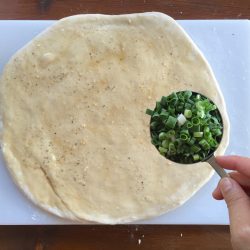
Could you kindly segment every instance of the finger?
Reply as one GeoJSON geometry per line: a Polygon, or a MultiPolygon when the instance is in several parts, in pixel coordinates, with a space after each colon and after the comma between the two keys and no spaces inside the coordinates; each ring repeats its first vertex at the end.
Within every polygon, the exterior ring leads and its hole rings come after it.
{"type": "Polygon", "coordinates": [[[219,187],[222,193],[223,197],[227,204],[229,212],[230,224],[230,228],[232,236],[232,238],[235,238],[241,229],[248,228],[250,227],[250,217],[249,213],[250,209],[250,199],[238,183],[231,178],[222,178],[222,179],[219,183],[219,187]]]}
{"type": "Polygon", "coordinates": [[[230,177],[234,179],[237,182],[244,188],[242,189],[250,189],[250,177],[245,176],[245,175],[238,172],[231,172],[230,175],[230,177]]]}
{"type": "Polygon", "coordinates": [[[217,186],[213,192],[212,195],[214,199],[219,200],[223,200],[223,196],[220,189],[218,185],[217,186]]]}
{"type": "MultiPolygon", "coordinates": [[[[239,183],[247,194],[250,192],[250,178],[249,178],[245,176],[240,173],[236,172],[233,172],[229,173],[229,174],[231,178],[232,178],[239,183]]],[[[221,191],[218,185],[217,186],[213,192],[212,194],[213,196],[216,200],[222,200],[223,198],[221,191]]]]}
{"type": "Polygon", "coordinates": [[[250,177],[250,158],[237,156],[217,156],[216,159],[217,163],[222,167],[226,169],[237,171],[247,176],[248,177],[250,177]]]}
{"type": "MultiPolygon", "coordinates": [[[[217,188],[213,191],[212,195],[214,199],[219,200],[223,200],[224,199],[222,194],[219,188],[217,190],[217,188]]],[[[248,196],[250,197],[250,190],[243,189],[248,196]]]]}

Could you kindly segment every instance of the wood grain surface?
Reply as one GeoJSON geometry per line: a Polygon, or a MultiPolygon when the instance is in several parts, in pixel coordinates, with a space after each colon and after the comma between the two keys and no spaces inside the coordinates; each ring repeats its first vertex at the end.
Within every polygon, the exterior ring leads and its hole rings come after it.
{"type": "Polygon", "coordinates": [[[31,249],[40,250],[56,249],[61,250],[132,250],[137,249],[160,250],[177,250],[181,249],[188,250],[214,250],[231,249],[229,237],[229,229],[225,226],[169,226],[157,225],[145,226],[139,225],[126,226],[121,226],[4,226],[0,227],[0,249],[5,250],[10,249],[27,250],[31,249]]]}
{"type": "Polygon", "coordinates": [[[91,0],[37,0],[0,0],[0,19],[58,19],[67,16],[82,13],[98,13],[115,14],[150,11],[158,11],[166,13],[177,19],[216,19],[227,18],[231,19],[244,18],[249,18],[250,12],[250,0],[168,0],[91,0]]]}
{"type": "MultiPolygon", "coordinates": [[[[231,249],[230,241],[229,226],[193,226],[133,225],[125,226],[0,226],[0,250],[27,250],[31,249],[40,250],[55,249],[62,250],[66,249],[71,250],[98,250],[151,249],[162,250],[175,249],[196,250],[200,249],[205,250],[225,250],[231,249]]],[[[82,13],[100,13],[115,14],[150,11],[160,11],[168,14],[177,19],[250,19],[250,0],[144,0],[87,0],[83,1],[79,0],[8,0],[0,0],[0,19],[58,19],[67,16],[82,13]]]]}

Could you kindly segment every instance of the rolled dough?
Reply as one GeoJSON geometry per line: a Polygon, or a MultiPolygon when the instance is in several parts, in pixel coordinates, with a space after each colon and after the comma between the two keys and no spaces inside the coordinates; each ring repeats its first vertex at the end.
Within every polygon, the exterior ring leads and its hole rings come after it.
{"type": "Polygon", "coordinates": [[[190,90],[206,95],[217,104],[222,114],[224,125],[224,135],[217,154],[223,154],[228,143],[229,135],[229,123],[224,100],[211,68],[199,50],[179,25],[167,15],[155,12],[113,16],[96,14],[71,16],[60,20],[35,38],[28,44],[14,55],[4,69],[0,84],[1,114],[3,121],[2,149],[9,170],[15,182],[34,203],[59,216],[80,221],[86,220],[111,224],[128,222],[160,215],[181,205],[200,189],[210,178],[214,171],[207,163],[199,163],[191,165],[184,165],[173,163],[162,157],[151,143],[149,128],[149,117],[145,113],[146,108],[153,109],[157,100],[173,91],[190,90]]]}

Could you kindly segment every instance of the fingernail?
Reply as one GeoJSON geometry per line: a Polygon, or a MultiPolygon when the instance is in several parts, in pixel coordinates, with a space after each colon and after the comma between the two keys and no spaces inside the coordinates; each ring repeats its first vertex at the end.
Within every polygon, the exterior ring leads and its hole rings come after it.
{"type": "Polygon", "coordinates": [[[232,184],[231,180],[227,177],[225,177],[221,179],[220,184],[220,188],[221,188],[223,192],[226,192],[230,191],[231,187],[232,189],[232,184]]]}

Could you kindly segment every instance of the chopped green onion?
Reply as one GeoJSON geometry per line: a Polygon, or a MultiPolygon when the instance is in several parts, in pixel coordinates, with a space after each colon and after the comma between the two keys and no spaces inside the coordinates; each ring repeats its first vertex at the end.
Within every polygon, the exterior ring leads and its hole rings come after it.
{"type": "Polygon", "coordinates": [[[176,149],[174,143],[169,143],[169,150],[171,153],[176,152],[176,149]]]}
{"type": "Polygon", "coordinates": [[[189,130],[187,129],[184,129],[180,130],[180,133],[189,135],[189,130]]]}
{"type": "Polygon", "coordinates": [[[213,129],[212,132],[214,136],[220,136],[222,133],[221,129],[220,129],[216,128],[218,129],[213,129]]]}
{"type": "Polygon", "coordinates": [[[167,154],[168,149],[161,147],[158,148],[160,153],[164,155],[166,152],[167,154]]]}
{"type": "Polygon", "coordinates": [[[223,126],[221,117],[216,105],[207,98],[201,95],[188,91],[181,92],[175,92],[168,96],[163,96],[160,101],[156,101],[155,110],[147,109],[146,114],[151,116],[150,126],[151,138],[152,144],[156,146],[159,152],[168,159],[181,163],[191,163],[201,161],[209,155],[219,146],[223,131],[223,126]]]}
{"type": "Polygon", "coordinates": [[[186,141],[190,138],[189,137],[187,134],[183,133],[180,134],[180,138],[182,141],[186,141]]]}
{"type": "Polygon", "coordinates": [[[186,125],[188,129],[189,129],[193,127],[193,123],[189,121],[187,121],[186,125]]]}
{"type": "Polygon", "coordinates": [[[162,147],[167,148],[168,148],[169,144],[169,141],[167,140],[163,140],[162,143],[162,147]]]}
{"type": "Polygon", "coordinates": [[[200,158],[199,154],[194,154],[193,156],[193,160],[196,161],[198,161],[200,158]]]}
{"type": "Polygon", "coordinates": [[[153,112],[155,111],[148,109],[146,110],[146,114],[147,114],[151,116],[155,113],[153,112]]]}
{"type": "Polygon", "coordinates": [[[166,123],[165,124],[166,126],[173,129],[175,126],[177,122],[177,118],[173,117],[174,116],[169,116],[166,123]]]}
{"type": "Polygon", "coordinates": [[[192,106],[190,103],[186,102],[185,105],[185,109],[190,110],[191,110],[192,106]]]}
{"type": "Polygon", "coordinates": [[[193,124],[193,126],[198,126],[200,123],[200,119],[197,117],[193,117],[191,120],[193,124]]]}
{"type": "Polygon", "coordinates": [[[201,128],[200,130],[200,125],[195,125],[197,126],[193,126],[192,129],[193,132],[200,132],[201,128]]]}
{"type": "Polygon", "coordinates": [[[172,94],[168,96],[166,100],[167,100],[167,103],[174,105],[177,103],[178,99],[177,95],[174,91],[172,94]]]}
{"type": "Polygon", "coordinates": [[[185,124],[186,120],[187,121],[185,116],[183,114],[179,114],[177,118],[178,124],[179,126],[183,126],[181,125],[185,124]]]}
{"type": "Polygon", "coordinates": [[[215,124],[219,124],[219,120],[215,117],[211,117],[211,119],[215,124]]]}
{"type": "Polygon", "coordinates": [[[204,133],[210,132],[209,126],[208,128],[207,126],[203,128],[205,129],[204,130],[203,129],[204,133]]]}
{"type": "Polygon", "coordinates": [[[157,125],[157,122],[152,122],[150,125],[151,129],[155,129],[157,125]]]}
{"type": "Polygon", "coordinates": [[[196,102],[196,105],[195,105],[198,111],[201,110],[205,109],[204,108],[204,103],[201,101],[196,102]]]}
{"type": "Polygon", "coordinates": [[[173,115],[175,114],[175,107],[169,106],[168,107],[168,112],[173,115]]]}
{"type": "MultiPolygon", "coordinates": [[[[196,102],[190,99],[186,101],[188,102],[187,103],[192,105],[196,104],[194,103],[196,102]]],[[[192,107],[192,106],[191,105],[191,107],[192,107]]]]}
{"type": "Polygon", "coordinates": [[[196,141],[195,138],[191,138],[187,143],[189,144],[187,145],[194,145],[195,141],[196,141]]]}
{"type": "Polygon", "coordinates": [[[180,147],[182,144],[182,142],[179,138],[175,140],[174,143],[176,147],[180,147]]]}
{"type": "Polygon", "coordinates": [[[202,147],[202,148],[206,150],[210,149],[210,146],[208,142],[204,139],[202,139],[199,143],[202,147]]]}
{"type": "Polygon", "coordinates": [[[183,103],[179,104],[176,108],[176,111],[181,112],[182,112],[183,108],[184,108],[184,104],[183,103]]]}
{"type": "Polygon", "coordinates": [[[178,95],[179,102],[185,102],[186,101],[184,96],[182,92],[181,94],[178,95]]]}
{"type": "Polygon", "coordinates": [[[164,119],[168,118],[169,114],[167,111],[161,111],[160,115],[159,116],[164,119]]]}
{"type": "Polygon", "coordinates": [[[185,91],[183,94],[184,97],[187,101],[192,95],[192,91],[185,91]]]}
{"type": "Polygon", "coordinates": [[[194,132],[193,135],[196,139],[197,138],[203,137],[203,132],[194,132]]]}
{"type": "Polygon", "coordinates": [[[167,137],[167,133],[165,132],[161,132],[159,135],[159,140],[161,140],[161,141],[166,139],[167,137]]]}
{"type": "Polygon", "coordinates": [[[160,102],[156,102],[156,110],[155,108],[156,112],[159,112],[160,111],[162,107],[160,102]]]}
{"type": "Polygon", "coordinates": [[[175,130],[169,130],[167,133],[167,137],[170,138],[173,136],[175,136],[175,130]]]}
{"type": "Polygon", "coordinates": [[[212,138],[212,134],[209,132],[205,132],[204,134],[204,138],[207,140],[210,138],[212,138]]]}
{"type": "Polygon", "coordinates": [[[201,118],[204,118],[205,116],[205,111],[203,110],[198,110],[197,112],[197,116],[201,118]]]}
{"type": "Polygon", "coordinates": [[[168,100],[168,98],[164,96],[163,96],[161,100],[161,104],[164,106],[167,104],[168,100]]]}
{"type": "Polygon", "coordinates": [[[218,147],[218,144],[216,140],[212,138],[209,140],[209,142],[210,146],[216,148],[218,147]]]}
{"type": "Polygon", "coordinates": [[[158,113],[154,113],[152,116],[153,119],[158,118],[159,118],[160,115],[158,113]]]}
{"type": "Polygon", "coordinates": [[[185,117],[187,118],[191,118],[192,116],[192,111],[188,109],[185,109],[184,114],[185,117]]]}
{"type": "Polygon", "coordinates": [[[200,147],[196,145],[192,145],[191,148],[191,152],[192,152],[196,153],[200,151],[202,149],[200,147]]]}

